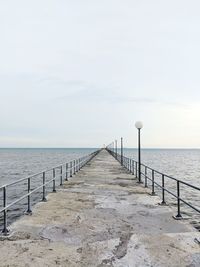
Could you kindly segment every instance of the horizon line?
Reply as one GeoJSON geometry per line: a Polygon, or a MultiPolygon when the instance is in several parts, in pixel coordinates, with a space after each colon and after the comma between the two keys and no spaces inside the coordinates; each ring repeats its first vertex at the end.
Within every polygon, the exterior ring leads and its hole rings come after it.
{"type": "MultiPolygon", "coordinates": [[[[99,149],[104,147],[0,147],[0,149],[99,149]]],[[[168,147],[144,147],[140,149],[144,149],[148,150],[153,149],[163,149],[167,150],[179,149],[194,150],[198,150],[200,149],[199,147],[195,148],[189,147],[168,147]]],[[[124,149],[133,149],[137,150],[139,148],[135,147],[124,147],[124,149]]],[[[118,150],[122,148],[120,147],[116,148],[118,149],[118,150]]]]}

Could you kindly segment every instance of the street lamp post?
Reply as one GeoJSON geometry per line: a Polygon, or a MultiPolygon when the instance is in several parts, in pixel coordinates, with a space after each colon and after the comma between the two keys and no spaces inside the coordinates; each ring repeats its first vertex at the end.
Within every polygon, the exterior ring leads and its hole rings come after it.
{"type": "Polygon", "coordinates": [[[142,183],[141,178],[141,143],[140,138],[141,130],[143,126],[142,122],[141,121],[137,121],[135,124],[135,126],[138,130],[138,182],[141,183],[142,183]]]}
{"type": "Polygon", "coordinates": [[[115,147],[116,159],[117,157],[117,140],[115,140],[115,147]]]}
{"type": "Polygon", "coordinates": [[[123,167],[123,138],[121,136],[121,164],[123,167]]]}

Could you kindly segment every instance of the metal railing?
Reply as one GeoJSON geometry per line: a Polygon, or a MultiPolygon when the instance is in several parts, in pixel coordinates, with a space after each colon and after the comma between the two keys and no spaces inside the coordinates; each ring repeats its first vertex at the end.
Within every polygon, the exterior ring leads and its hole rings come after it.
{"type": "Polygon", "coordinates": [[[41,201],[47,201],[46,197],[47,193],[45,188],[52,183],[52,192],[56,193],[56,181],[59,177],[59,185],[62,186],[64,180],[68,182],[68,179],[74,175],[82,168],[93,158],[98,154],[100,150],[94,152],[77,159],[72,160],[66,163],[59,165],[47,170],[38,173],[25,178],[20,179],[11,183],[1,186],[0,189],[3,193],[3,206],[0,210],[0,214],[4,213],[3,214],[3,225],[2,234],[7,235],[9,231],[7,224],[7,214],[10,208],[16,204],[27,198],[27,209],[25,214],[32,214],[31,205],[31,195],[40,189],[42,189],[42,197],[41,201]],[[27,193],[21,196],[15,200],[11,203],[7,204],[8,200],[7,194],[9,187],[14,186],[20,183],[24,183],[27,182],[27,193]],[[32,190],[31,185],[32,180],[41,175],[41,184],[32,190]],[[50,177],[50,180],[46,180],[47,176],[50,177]]]}
{"type": "MultiPolygon", "coordinates": [[[[200,191],[200,187],[198,187],[168,175],[154,169],[145,165],[146,164],[141,164],[141,175],[144,179],[144,187],[148,188],[150,182],[151,191],[151,195],[154,196],[155,194],[155,187],[161,189],[162,200],[161,205],[166,205],[165,192],[166,192],[172,196],[172,197],[176,198],[177,214],[177,215],[173,217],[177,219],[182,219],[181,210],[181,202],[183,203],[195,211],[199,213],[200,213],[200,209],[198,208],[181,197],[181,188],[180,190],[181,185],[182,185],[195,190],[198,192],[200,191]],[[173,181],[176,183],[176,193],[175,193],[171,191],[166,186],[166,179],[173,181]],[[155,179],[155,175],[158,175],[160,178],[160,183],[156,180],[155,179]]],[[[139,176],[139,166],[138,162],[132,159],[115,152],[115,149],[111,147],[106,147],[107,151],[117,160],[119,161],[121,165],[125,167],[127,170],[138,178],[139,176]]],[[[138,180],[138,182],[143,183],[143,181],[138,180]]]]}

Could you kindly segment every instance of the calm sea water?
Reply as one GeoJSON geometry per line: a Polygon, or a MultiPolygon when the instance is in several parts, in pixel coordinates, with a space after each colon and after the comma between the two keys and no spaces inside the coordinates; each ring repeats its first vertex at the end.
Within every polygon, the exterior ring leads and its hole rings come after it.
{"type": "MultiPolygon", "coordinates": [[[[0,185],[3,185],[31,175],[60,164],[93,152],[96,149],[86,148],[80,148],[73,149],[0,149],[0,185]]],[[[147,165],[155,169],[199,187],[200,187],[200,150],[188,149],[187,150],[181,149],[142,149],[142,162],[147,165]]],[[[200,208],[200,192],[181,185],[181,196],[186,200],[200,208]]],[[[27,192],[27,180],[21,184],[13,186],[8,189],[8,204],[13,201],[21,195],[27,192]]],[[[13,221],[27,209],[27,201],[26,199],[15,205],[8,213],[8,221],[9,223],[13,221]]],[[[137,149],[124,149],[124,155],[137,159],[137,149]]],[[[166,187],[176,193],[176,183],[171,180],[166,180],[166,187]]],[[[32,204],[36,203],[42,196],[40,191],[31,196],[31,200],[32,204]]],[[[31,185],[32,189],[41,184],[42,176],[39,176],[34,179],[31,185]]],[[[172,205],[176,205],[176,200],[172,197],[166,194],[166,201],[172,205]]],[[[192,210],[184,206],[183,211],[188,215],[194,216],[197,214],[192,212],[192,210]]],[[[3,205],[2,192],[0,189],[0,209],[3,205]]],[[[158,174],[155,178],[157,182],[161,183],[161,178],[158,174]]],[[[47,192],[52,191],[52,185],[48,185],[47,192]]],[[[156,190],[159,196],[160,194],[160,190],[156,190]]]]}
{"type": "Polygon", "coordinates": [[[93,152],[98,148],[91,149],[93,148],[67,148],[59,149],[55,148],[43,149],[37,148],[39,149],[32,149],[26,148],[28,149],[0,149],[0,186],[28,176],[53,167],[71,160],[93,152]]]}
{"type": "MultiPolygon", "coordinates": [[[[93,152],[98,148],[85,148],[41,149],[26,149],[0,149],[0,186],[4,185],[29,176],[34,174],[70,161],[93,152]]],[[[20,197],[27,193],[27,180],[15,185],[11,186],[7,188],[7,204],[11,203],[20,197]]],[[[10,223],[16,219],[24,213],[27,209],[27,199],[23,199],[21,202],[16,204],[9,209],[8,214],[8,223],[10,223]]],[[[42,184],[42,175],[39,175],[31,179],[31,190],[42,184]]],[[[31,196],[31,205],[32,205],[39,201],[42,197],[42,188],[31,196]]],[[[0,210],[3,206],[3,192],[4,191],[0,190],[0,210]]],[[[52,172],[49,172],[46,177],[46,181],[52,179],[52,172]]],[[[46,187],[47,193],[52,191],[52,183],[46,187]]],[[[0,215],[0,230],[2,226],[2,212],[0,215]]],[[[56,185],[59,185],[59,179],[56,180],[56,185]]],[[[58,169],[55,175],[60,175],[58,169]]]]}
{"type": "MultiPolygon", "coordinates": [[[[142,163],[150,167],[163,173],[186,182],[195,186],[200,187],[200,149],[143,149],[141,153],[142,153],[142,163]]],[[[186,201],[190,203],[199,209],[200,209],[200,191],[195,190],[184,185],[180,185],[181,197],[186,201]]],[[[189,208],[183,203],[181,203],[181,210],[183,215],[191,216],[194,218],[200,219],[198,213],[189,208]]],[[[170,190],[172,193],[177,194],[177,186],[176,181],[169,179],[165,178],[165,182],[166,188],[170,190]]],[[[128,157],[130,157],[137,160],[137,149],[125,149],[124,154],[128,157]]],[[[176,199],[167,193],[165,193],[167,203],[173,206],[176,206],[176,199]]],[[[155,181],[161,185],[161,175],[155,175],[155,181]]],[[[161,190],[157,188],[156,193],[161,197],[161,190]]],[[[151,179],[151,172],[148,172],[148,175],[151,179]]]]}
{"type": "MultiPolygon", "coordinates": [[[[200,149],[143,149],[141,153],[142,156],[141,161],[146,165],[166,174],[170,175],[174,177],[188,182],[200,187],[200,149]]],[[[131,157],[137,161],[137,149],[125,149],[124,153],[126,156],[131,157]]]]}

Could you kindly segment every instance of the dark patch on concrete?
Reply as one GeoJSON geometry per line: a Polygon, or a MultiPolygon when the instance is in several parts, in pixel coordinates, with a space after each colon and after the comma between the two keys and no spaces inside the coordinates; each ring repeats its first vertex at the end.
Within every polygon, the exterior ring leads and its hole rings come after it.
{"type": "Polygon", "coordinates": [[[145,194],[146,196],[147,192],[143,191],[133,190],[135,191],[128,191],[128,195],[137,194],[145,194]]]}
{"type": "Polygon", "coordinates": [[[120,259],[122,258],[127,254],[127,250],[128,244],[132,235],[132,233],[127,233],[123,234],[120,238],[120,242],[118,246],[116,246],[116,247],[113,252],[113,254],[118,258],[116,259],[120,259]]]}
{"type": "Polygon", "coordinates": [[[138,211],[138,215],[139,214],[142,216],[150,216],[150,215],[148,211],[140,210],[142,211],[138,211]]]}
{"type": "Polygon", "coordinates": [[[81,254],[83,250],[82,247],[77,249],[77,253],[80,253],[81,254]]]}
{"type": "Polygon", "coordinates": [[[126,201],[127,199],[123,197],[118,197],[120,198],[116,198],[117,200],[126,201]]]}
{"type": "Polygon", "coordinates": [[[72,182],[66,183],[62,186],[67,189],[68,188],[72,188],[72,187],[84,184],[84,182],[83,181],[79,182],[78,181],[76,182],[72,182]]]}
{"type": "Polygon", "coordinates": [[[97,266],[98,267],[114,267],[113,262],[115,261],[114,257],[110,259],[105,259],[101,262],[102,263],[97,266]]]}
{"type": "Polygon", "coordinates": [[[140,246],[141,245],[137,244],[134,246],[134,250],[135,248],[136,250],[140,248],[140,246]]]}
{"type": "Polygon", "coordinates": [[[8,236],[0,236],[0,241],[8,240],[9,241],[24,240],[28,240],[34,237],[30,234],[31,233],[25,232],[20,231],[22,232],[17,231],[19,232],[14,232],[14,233],[8,236]]]}
{"type": "Polygon", "coordinates": [[[133,176],[133,178],[127,178],[117,177],[112,180],[118,180],[127,181],[131,181],[135,180],[133,176]]]}
{"type": "Polygon", "coordinates": [[[122,187],[126,187],[127,188],[131,186],[131,183],[121,182],[117,183],[107,183],[110,185],[117,185],[122,187]]]}
{"type": "Polygon", "coordinates": [[[190,224],[196,229],[200,232],[200,222],[198,221],[191,221],[190,224]]]}
{"type": "Polygon", "coordinates": [[[85,202],[89,202],[90,204],[91,200],[87,199],[77,199],[77,201],[85,203],[85,202]]]}
{"type": "Polygon", "coordinates": [[[149,209],[156,209],[158,207],[155,205],[145,204],[144,206],[149,209]]]}

